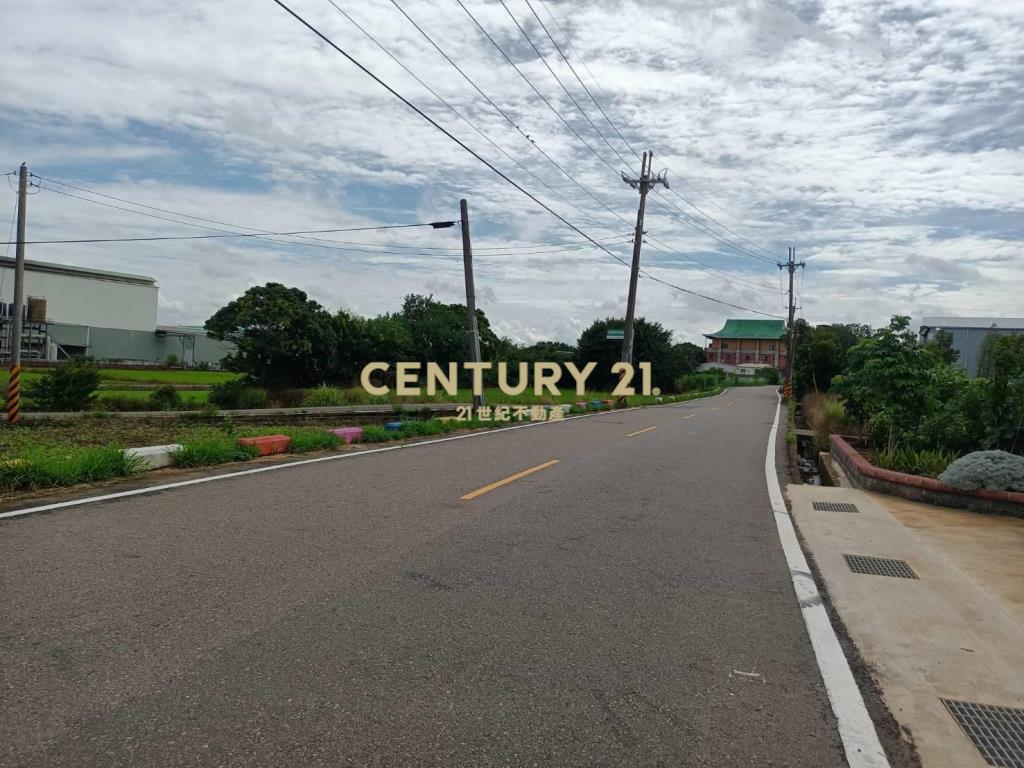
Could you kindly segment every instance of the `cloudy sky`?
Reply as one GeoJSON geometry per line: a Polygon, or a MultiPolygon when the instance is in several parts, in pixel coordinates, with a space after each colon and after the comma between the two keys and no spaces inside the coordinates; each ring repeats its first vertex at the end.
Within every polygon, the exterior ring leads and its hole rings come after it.
{"type": "MultiPolygon", "coordinates": [[[[43,185],[29,203],[29,240],[204,234],[216,229],[287,231],[414,223],[457,218],[459,197],[470,201],[479,303],[499,332],[525,342],[548,338],[571,341],[595,318],[623,313],[629,272],[612,254],[628,261],[638,195],[622,182],[619,171],[639,169],[635,152],[654,151],[654,170],[667,169],[671,188],[649,196],[644,269],[660,280],[755,311],[784,315],[777,260],[793,244],[804,261],[800,313],[812,322],[884,322],[890,314],[1024,315],[1024,106],[1024,4],[1017,0],[735,2],[530,0],[409,0],[286,0],[293,9],[458,138],[611,252],[598,249],[504,181],[316,37],[271,0],[189,3],[178,0],[36,0],[5,7],[0,121],[0,164],[6,172],[25,160],[43,185]],[[76,187],[173,212],[135,207],[76,187]],[[587,90],[555,49],[550,32],[587,90]]],[[[430,293],[445,301],[464,301],[459,230],[402,229],[327,235],[303,245],[257,239],[31,246],[28,258],[152,275],[159,281],[161,323],[199,323],[250,285],[274,280],[299,287],[329,308],[372,314],[396,309],[408,292],[430,293]]],[[[638,312],[694,342],[730,317],[758,316],[641,279],[638,312]]],[[[13,191],[0,211],[0,227],[13,212],[13,191]]]]}

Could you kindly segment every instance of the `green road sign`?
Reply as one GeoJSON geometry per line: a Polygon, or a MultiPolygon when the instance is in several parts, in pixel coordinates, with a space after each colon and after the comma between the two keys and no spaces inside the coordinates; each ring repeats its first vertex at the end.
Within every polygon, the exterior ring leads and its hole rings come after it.
{"type": "Polygon", "coordinates": [[[619,329],[609,328],[607,331],[606,339],[611,340],[624,340],[624,329],[619,329]]]}

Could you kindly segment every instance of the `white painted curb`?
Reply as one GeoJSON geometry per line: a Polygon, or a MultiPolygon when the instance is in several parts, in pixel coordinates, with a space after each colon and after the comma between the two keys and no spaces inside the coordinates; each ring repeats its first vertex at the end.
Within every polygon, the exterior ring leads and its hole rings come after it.
{"type": "Polygon", "coordinates": [[[850,768],[889,768],[889,763],[877,735],[875,728],[823,604],[786,507],[775,465],[776,443],[782,401],[780,395],[768,443],[765,464],[765,473],[768,491],[782,547],[789,567],[794,588],[822,677],[826,688],[850,768]]]}
{"type": "Polygon", "coordinates": [[[178,444],[169,444],[167,445],[142,447],[138,448],[129,448],[124,450],[125,455],[130,458],[139,458],[144,462],[147,470],[150,470],[167,467],[172,465],[172,453],[181,449],[182,446],[178,444]]]}

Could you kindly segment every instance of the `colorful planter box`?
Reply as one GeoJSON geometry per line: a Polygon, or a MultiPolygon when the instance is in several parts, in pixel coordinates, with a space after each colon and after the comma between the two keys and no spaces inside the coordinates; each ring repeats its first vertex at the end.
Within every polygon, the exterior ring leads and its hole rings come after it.
{"type": "Polygon", "coordinates": [[[393,421],[385,423],[384,427],[386,431],[399,431],[402,426],[402,421],[393,421]]]}
{"type": "Polygon", "coordinates": [[[590,408],[594,410],[601,410],[602,406],[602,400],[593,400],[589,402],[590,408]]]}
{"type": "Polygon", "coordinates": [[[265,456],[287,452],[291,442],[291,438],[285,435],[271,435],[265,436],[240,438],[238,441],[239,445],[248,446],[255,446],[259,456],[265,456]]]}
{"type": "Polygon", "coordinates": [[[346,444],[350,444],[354,442],[362,442],[364,435],[364,430],[360,427],[343,427],[330,430],[334,434],[343,440],[346,444]]]}
{"type": "Polygon", "coordinates": [[[614,407],[615,403],[615,400],[611,399],[607,399],[602,401],[602,402],[606,407],[610,409],[614,407]]]}
{"type": "Polygon", "coordinates": [[[574,404],[575,408],[580,409],[586,409],[587,405],[586,402],[581,401],[574,404]]]}

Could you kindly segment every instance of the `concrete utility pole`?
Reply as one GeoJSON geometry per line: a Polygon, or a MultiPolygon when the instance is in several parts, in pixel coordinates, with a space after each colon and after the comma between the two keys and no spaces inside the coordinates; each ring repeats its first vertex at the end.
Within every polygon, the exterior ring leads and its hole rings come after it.
{"type": "Polygon", "coordinates": [[[787,357],[787,364],[785,392],[787,398],[792,397],[792,376],[795,359],[796,343],[795,320],[794,283],[794,274],[796,269],[805,267],[805,262],[796,262],[795,257],[796,247],[789,247],[787,262],[776,262],[779,269],[788,269],[788,296],[789,300],[788,315],[788,329],[789,333],[787,357]]]}
{"type": "MultiPolygon", "coordinates": [[[[476,316],[475,292],[468,210],[468,202],[464,199],[460,199],[460,205],[461,223],[467,305],[467,329],[469,345],[469,357],[471,362],[480,362],[481,358],[477,314],[476,316]]],[[[483,396],[474,394],[473,399],[473,408],[479,408],[483,403],[483,396]]]]}
{"type": "Polygon", "coordinates": [[[621,358],[622,362],[632,362],[634,343],[634,324],[636,297],[641,250],[646,199],[650,187],[659,183],[669,188],[668,180],[661,174],[651,179],[650,168],[654,153],[644,151],[642,158],[641,173],[639,179],[633,179],[622,173],[622,180],[633,188],[638,189],[640,196],[635,232],[626,315],[621,358]]]}
{"type": "Polygon", "coordinates": [[[11,320],[10,359],[10,370],[6,408],[8,420],[15,424],[20,418],[20,387],[22,316],[24,301],[24,271],[26,228],[26,204],[29,172],[26,164],[22,163],[19,172],[18,203],[17,210],[17,236],[13,304],[14,308],[11,320]]]}

